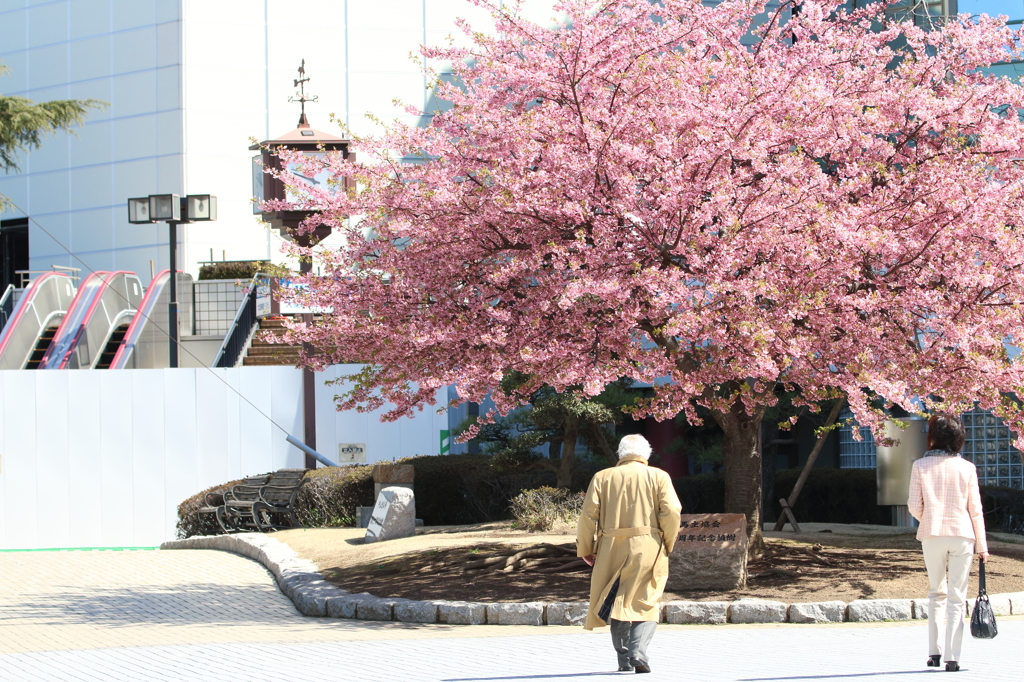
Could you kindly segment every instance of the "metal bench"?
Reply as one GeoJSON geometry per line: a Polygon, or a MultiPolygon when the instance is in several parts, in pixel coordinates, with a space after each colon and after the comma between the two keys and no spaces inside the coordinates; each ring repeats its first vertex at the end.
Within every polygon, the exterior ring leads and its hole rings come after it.
{"type": "Polygon", "coordinates": [[[221,493],[212,492],[206,494],[205,499],[206,506],[200,508],[197,512],[201,515],[212,515],[223,533],[235,532],[245,529],[239,527],[235,518],[230,512],[228,507],[229,503],[242,506],[250,506],[258,497],[259,489],[271,480],[272,474],[263,474],[263,475],[245,478],[243,482],[221,493]]]}
{"type": "Polygon", "coordinates": [[[262,532],[287,528],[296,528],[300,526],[295,510],[295,502],[304,480],[307,469],[284,469],[276,472],[268,484],[260,487],[258,498],[251,506],[251,518],[257,529],[262,532]]]}

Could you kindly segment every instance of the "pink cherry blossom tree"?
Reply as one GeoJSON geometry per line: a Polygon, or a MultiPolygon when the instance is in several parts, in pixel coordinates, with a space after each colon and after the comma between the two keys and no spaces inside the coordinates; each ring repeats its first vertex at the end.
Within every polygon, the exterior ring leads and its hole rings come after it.
{"type": "Polygon", "coordinates": [[[296,325],[292,335],[322,350],[306,362],[366,361],[339,407],[367,409],[391,402],[393,419],[430,405],[439,387],[456,383],[461,401],[493,395],[501,412],[511,409],[542,383],[595,395],[620,376],[655,385],[655,396],[637,408],[662,420],[704,406],[723,429],[727,511],[746,513],[754,552],[761,545],[759,423],[780,390],[797,390],[806,405],[843,394],[860,423],[877,427],[885,417],[877,405],[961,410],[975,402],[1003,416],[1018,434],[1024,433],[1021,366],[1005,349],[1019,343],[1024,323],[1023,122],[1024,90],[1017,82],[985,73],[991,63],[1024,57],[1012,32],[997,18],[956,16],[928,31],[886,17],[883,2],[846,14],[834,2],[731,0],[709,9],[696,0],[561,0],[557,25],[538,25],[494,0],[470,0],[491,10],[497,31],[477,34],[463,24],[470,47],[425,48],[424,56],[452,64],[451,77],[436,81],[440,98],[454,104],[422,128],[395,122],[378,138],[356,140],[359,161],[322,160],[339,182],[356,179],[360,191],[305,190],[299,205],[347,236],[344,248],[308,250],[324,274],[309,278],[308,303],[334,309],[316,326],[296,325]],[[509,370],[535,377],[517,394],[489,393],[509,370]]]}

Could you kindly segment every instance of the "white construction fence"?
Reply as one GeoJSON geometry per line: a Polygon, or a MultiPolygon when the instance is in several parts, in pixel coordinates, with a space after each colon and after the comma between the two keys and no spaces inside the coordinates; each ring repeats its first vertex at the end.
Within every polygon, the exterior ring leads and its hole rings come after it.
{"type": "MultiPolygon", "coordinates": [[[[285,441],[286,432],[302,440],[302,371],[293,367],[246,367],[229,369],[75,370],[0,370],[0,549],[151,547],[174,537],[177,504],[202,489],[242,477],[303,465],[304,454],[285,441]]],[[[336,412],[332,398],[342,389],[323,382],[359,369],[358,365],[338,365],[316,375],[317,450],[333,461],[338,459],[338,444],[364,444],[367,464],[415,455],[438,455],[441,431],[448,428],[447,415],[430,408],[411,418],[382,424],[379,413],[336,412]]],[[[443,407],[448,392],[438,391],[438,407],[443,407]]]]}

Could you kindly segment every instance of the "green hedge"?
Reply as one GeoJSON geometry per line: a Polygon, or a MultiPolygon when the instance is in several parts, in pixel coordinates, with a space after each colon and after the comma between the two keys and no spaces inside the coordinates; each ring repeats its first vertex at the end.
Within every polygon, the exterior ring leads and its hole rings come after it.
{"type": "MultiPolygon", "coordinates": [[[[428,525],[470,524],[511,518],[510,501],[525,490],[555,485],[555,473],[541,470],[513,471],[500,471],[493,468],[491,457],[484,455],[446,455],[442,456],[421,456],[398,460],[399,464],[414,465],[417,514],[428,525]]],[[[573,492],[585,489],[596,469],[585,463],[577,469],[572,486],[573,492]]]]}
{"type": "Polygon", "coordinates": [[[306,527],[324,527],[355,526],[356,506],[372,506],[374,486],[372,478],[372,465],[346,465],[338,467],[326,467],[308,471],[296,502],[297,514],[301,524],[306,527]]]}
{"type": "MultiPolygon", "coordinates": [[[[415,456],[397,461],[415,466],[417,515],[429,525],[459,525],[511,518],[510,501],[523,491],[554,485],[554,474],[546,471],[498,472],[492,467],[490,457],[480,455],[415,456]]],[[[816,469],[811,472],[794,509],[798,521],[832,523],[860,523],[891,525],[891,508],[877,505],[875,469],[816,469]]],[[[298,514],[304,527],[354,526],[356,507],[373,505],[372,464],[311,470],[297,500],[298,514]]],[[[981,491],[987,529],[1024,535],[1024,490],[982,486],[981,491]]],[[[686,513],[720,513],[724,511],[724,480],[720,474],[704,474],[672,480],[686,513]]],[[[218,495],[242,481],[234,481],[206,489],[178,505],[178,538],[221,532],[212,516],[197,514],[208,492],[218,495]]],[[[800,472],[795,469],[776,472],[775,497],[788,497],[800,472]]],[[[575,473],[572,492],[585,491],[591,477],[600,467],[585,462],[575,473]]]]}
{"type": "MultiPolygon", "coordinates": [[[[810,473],[794,508],[797,521],[832,523],[865,523],[891,526],[891,509],[877,505],[876,470],[854,469],[814,469],[810,473]]],[[[702,474],[696,476],[677,478],[672,481],[683,505],[684,513],[723,513],[725,505],[724,480],[720,474],[702,474]]],[[[775,500],[789,496],[800,473],[800,469],[777,470],[775,481],[775,500]]]]}
{"type": "MultiPolygon", "coordinates": [[[[876,471],[872,469],[812,469],[794,507],[794,513],[798,521],[829,523],[892,525],[892,512],[890,507],[877,505],[877,488],[876,471]]],[[[778,505],[777,499],[789,497],[800,474],[801,469],[784,469],[776,472],[773,504],[778,505]]]]}
{"type": "MultiPolygon", "coordinates": [[[[555,477],[552,472],[537,470],[508,472],[494,469],[489,455],[444,455],[440,456],[418,456],[397,460],[398,464],[410,464],[414,466],[417,515],[428,525],[457,525],[509,519],[511,500],[525,490],[554,485],[555,477]]],[[[302,524],[307,527],[351,526],[355,524],[356,507],[374,505],[372,465],[349,465],[341,467],[320,468],[309,472],[297,500],[296,511],[302,524]]],[[[179,504],[178,536],[183,537],[220,531],[218,527],[199,517],[197,510],[203,505],[205,492],[222,492],[238,481],[208,489],[179,504]]],[[[584,491],[598,467],[583,462],[577,469],[573,479],[572,492],[584,491]]]]}
{"type": "Polygon", "coordinates": [[[198,280],[215,280],[236,279],[245,281],[249,280],[257,273],[265,270],[269,263],[268,261],[227,261],[204,264],[200,267],[198,280]]]}
{"type": "MultiPolygon", "coordinates": [[[[863,523],[879,525],[891,525],[891,507],[877,505],[877,472],[873,469],[814,469],[810,473],[794,509],[798,521],[830,523],[863,523]]],[[[987,529],[1024,535],[1024,491],[1017,489],[981,486],[981,494],[987,529]]],[[[721,513],[724,509],[724,478],[719,474],[704,474],[672,480],[686,513],[721,513]]],[[[789,496],[800,473],[799,469],[777,470],[775,481],[775,500],[789,496]]]]}
{"type": "Polygon", "coordinates": [[[682,514],[723,513],[725,508],[724,479],[722,475],[709,473],[677,478],[672,481],[682,506],[682,514]]]}
{"type": "Polygon", "coordinates": [[[1024,491],[1017,489],[988,486],[982,486],[980,490],[985,517],[986,529],[1024,535],[1024,491]]]}

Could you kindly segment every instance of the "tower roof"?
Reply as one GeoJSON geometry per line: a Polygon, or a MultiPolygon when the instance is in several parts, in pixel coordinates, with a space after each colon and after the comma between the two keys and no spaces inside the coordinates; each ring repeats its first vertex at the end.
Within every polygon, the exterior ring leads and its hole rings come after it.
{"type": "Polygon", "coordinates": [[[298,145],[309,145],[316,146],[322,144],[328,149],[335,149],[344,144],[348,144],[349,140],[341,137],[313,129],[306,123],[300,125],[295,129],[276,138],[258,143],[249,147],[250,150],[257,150],[263,147],[294,147],[298,145]]]}

